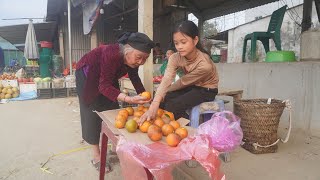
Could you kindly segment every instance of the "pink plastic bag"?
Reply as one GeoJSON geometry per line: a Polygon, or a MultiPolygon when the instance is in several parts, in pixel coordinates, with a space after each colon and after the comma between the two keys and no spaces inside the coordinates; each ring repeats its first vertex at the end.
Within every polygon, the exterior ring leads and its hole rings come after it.
{"type": "Polygon", "coordinates": [[[228,152],[232,151],[237,147],[239,146],[241,142],[243,137],[243,133],[241,128],[240,125],[240,118],[233,114],[232,112],[228,111],[224,111],[222,112],[214,113],[210,120],[202,124],[198,127],[197,134],[205,135],[209,136],[209,146],[221,152],[228,152]]]}
{"type": "Polygon", "coordinates": [[[209,148],[209,141],[207,135],[197,135],[199,136],[190,137],[183,139],[177,147],[169,147],[168,145],[158,142],[147,145],[139,144],[133,142],[129,142],[121,137],[118,144],[117,149],[117,153],[119,157],[123,176],[125,180],[147,179],[146,173],[143,167],[147,168],[157,180],[172,180],[172,170],[174,165],[182,161],[194,159],[198,161],[209,173],[209,176],[214,180],[224,180],[224,174],[220,172],[220,161],[218,157],[219,152],[213,149],[209,148]]]}
{"type": "Polygon", "coordinates": [[[220,172],[220,161],[218,157],[220,152],[231,151],[241,144],[242,136],[242,131],[240,127],[240,120],[233,113],[226,111],[220,113],[216,113],[209,121],[200,125],[195,136],[186,138],[181,141],[177,147],[169,147],[168,145],[158,142],[147,145],[140,144],[128,141],[121,136],[117,146],[117,153],[119,157],[124,179],[128,180],[147,179],[146,172],[144,167],[148,169],[157,180],[172,180],[172,174],[173,165],[177,164],[182,161],[194,159],[200,163],[205,168],[212,180],[224,180],[225,178],[224,174],[220,172]]]}

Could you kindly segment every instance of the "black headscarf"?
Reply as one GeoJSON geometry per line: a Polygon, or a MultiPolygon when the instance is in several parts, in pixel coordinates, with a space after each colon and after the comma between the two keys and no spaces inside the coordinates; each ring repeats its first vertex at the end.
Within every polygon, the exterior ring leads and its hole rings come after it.
{"type": "Polygon", "coordinates": [[[150,53],[152,48],[155,46],[154,42],[146,35],[143,33],[138,32],[134,33],[128,32],[126,32],[122,34],[118,40],[118,43],[124,44],[128,44],[133,47],[133,48],[141,51],[146,53],[150,53]]]}

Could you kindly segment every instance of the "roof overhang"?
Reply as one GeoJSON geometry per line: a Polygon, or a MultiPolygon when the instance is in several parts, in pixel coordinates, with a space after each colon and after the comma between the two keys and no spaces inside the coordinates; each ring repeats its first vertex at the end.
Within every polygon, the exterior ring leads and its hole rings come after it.
{"type": "MultiPolygon", "coordinates": [[[[23,50],[25,42],[27,30],[28,28],[28,24],[21,24],[23,25],[4,26],[0,27],[0,36],[2,37],[15,46],[20,49],[23,50]]],[[[48,23],[33,23],[36,35],[37,40],[38,42],[43,41],[50,41],[54,38],[54,34],[56,30],[56,24],[55,22],[52,22],[48,23]]]]}

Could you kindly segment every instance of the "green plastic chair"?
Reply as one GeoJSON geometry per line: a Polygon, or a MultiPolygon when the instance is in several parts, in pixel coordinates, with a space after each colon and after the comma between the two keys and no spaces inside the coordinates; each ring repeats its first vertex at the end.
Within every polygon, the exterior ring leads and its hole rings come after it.
{"type": "Polygon", "coordinates": [[[255,60],[256,58],[256,41],[259,40],[261,41],[265,49],[266,53],[269,52],[269,39],[272,39],[274,42],[277,50],[281,52],[281,44],[280,31],[283,20],[284,15],[286,11],[287,5],[286,5],[272,13],[267,32],[254,32],[245,36],[244,41],[243,47],[242,62],[245,62],[245,58],[247,43],[248,40],[251,40],[251,60],[255,60]]]}

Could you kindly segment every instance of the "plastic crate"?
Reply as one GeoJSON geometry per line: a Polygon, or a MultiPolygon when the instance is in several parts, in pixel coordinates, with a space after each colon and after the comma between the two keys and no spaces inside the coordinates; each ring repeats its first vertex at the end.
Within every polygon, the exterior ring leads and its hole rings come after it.
{"type": "Polygon", "coordinates": [[[65,82],[61,82],[57,83],[58,82],[52,82],[52,88],[55,89],[66,88],[66,86],[65,82]]]}
{"type": "Polygon", "coordinates": [[[77,93],[76,88],[67,88],[67,96],[70,97],[76,97],[77,95],[77,93]]]}
{"type": "Polygon", "coordinates": [[[54,88],[53,90],[52,88],[53,98],[63,98],[67,97],[67,88],[54,88]]]}
{"type": "Polygon", "coordinates": [[[53,89],[37,89],[37,93],[38,99],[49,99],[53,97],[52,90],[53,89]]]}
{"type": "Polygon", "coordinates": [[[65,82],[66,86],[66,88],[75,88],[76,86],[76,82],[65,82]]]}
{"type": "Polygon", "coordinates": [[[36,85],[37,89],[51,89],[51,82],[37,82],[36,85]]]}

